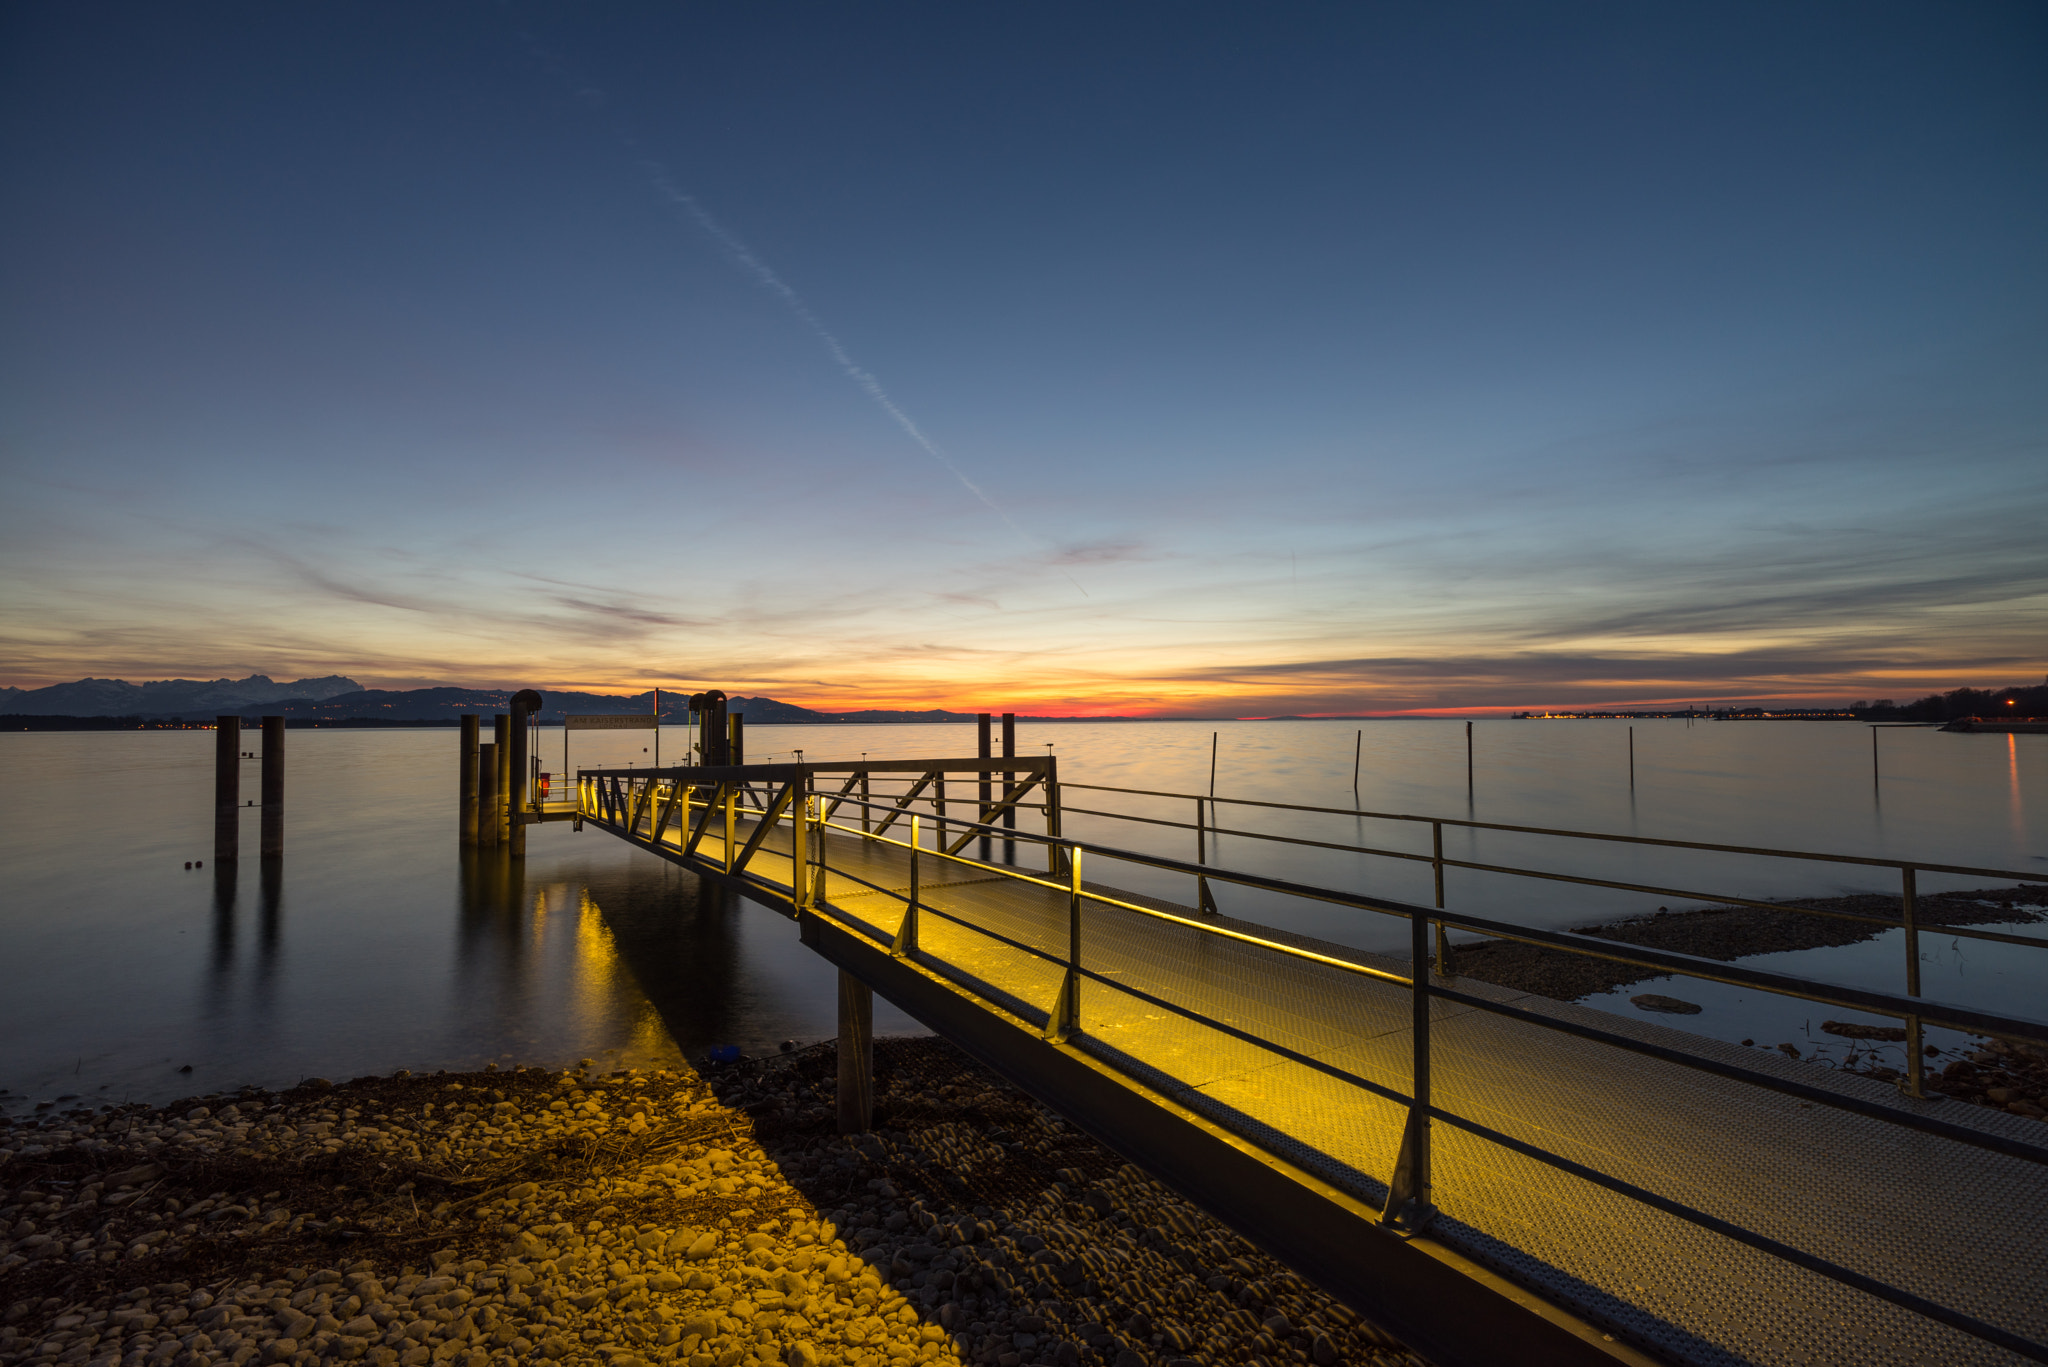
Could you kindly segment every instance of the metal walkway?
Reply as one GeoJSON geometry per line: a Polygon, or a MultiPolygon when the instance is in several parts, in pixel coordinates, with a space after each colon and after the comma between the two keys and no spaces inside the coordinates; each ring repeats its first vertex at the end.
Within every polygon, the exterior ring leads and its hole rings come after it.
{"type": "MultiPolygon", "coordinates": [[[[742,770],[585,775],[579,818],[742,890],[801,921],[804,941],[1442,1362],[1661,1360],[1697,1364],[1995,1364],[2048,1358],[2048,1173],[2040,1125],[1998,1112],[1911,1100],[1878,1082],[1460,978],[1431,978],[1420,1090],[1411,960],[1383,958],[1082,881],[1072,867],[1107,862],[1067,841],[1024,848],[1056,872],[992,866],[940,855],[907,816],[877,836],[827,791],[805,803],[808,775],[771,800],[796,767],[750,767],[765,813],[722,807],[742,770]],[[1429,1113],[1423,1172],[1395,1174],[1418,1090],[1429,1113]],[[1615,1046],[1616,1038],[1784,1084],[1784,1090],[1615,1046]],[[1771,1241],[1889,1290],[1889,1299],[1788,1259],[1771,1241]],[[1419,1200],[1402,1221],[1382,1222],[1392,1180],[1419,1200]],[[1903,1128],[1882,1115],[1925,1116],[1946,1133],[1903,1128]]],[[[861,807],[876,826],[896,802],[861,807]]]]}

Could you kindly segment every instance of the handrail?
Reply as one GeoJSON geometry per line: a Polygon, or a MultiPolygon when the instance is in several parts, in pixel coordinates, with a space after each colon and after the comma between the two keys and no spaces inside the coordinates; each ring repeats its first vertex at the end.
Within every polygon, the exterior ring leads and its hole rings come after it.
{"type": "MultiPolygon", "coordinates": [[[[1440,921],[1500,938],[1514,939],[1615,962],[1768,991],[1822,1004],[1900,1017],[1915,1015],[1962,1030],[2048,1042],[2048,1022],[1997,1015],[1924,997],[1902,997],[1866,989],[1824,983],[1827,995],[1800,990],[1812,980],[1575,933],[1545,930],[1468,914],[1357,894],[1065,838],[1019,834],[1020,839],[1170,871],[1403,918],[1440,921]]],[[[1101,895],[1083,892],[1087,899],[1256,943],[1292,957],[1323,959],[1310,952],[1101,895]]],[[[992,871],[1049,889],[1065,891],[1062,883],[941,851],[922,849],[921,854],[992,871]]],[[[910,848],[902,842],[850,830],[870,841],[910,848]]],[[[1364,966],[1344,963],[1344,967],[1367,972],[1364,966]]]]}
{"type": "MultiPolygon", "coordinates": [[[[1569,932],[1551,931],[1443,909],[1384,899],[1077,840],[1016,831],[1015,839],[1316,901],[1410,919],[1420,917],[1501,938],[1535,944],[1613,962],[1762,990],[1820,1004],[1942,1024],[1964,1031],[2048,1042],[2048,1022],[1998,1015],[1924,997],[1906,997],[1768,972],[1710,959],[1569,932]],[[1824,993],[1802,990],[1809,984],[1827,989],[1824,993]]],[[[1086,899],[1250,943],[1287,955],[1378,976],[1379,971],[1228,929],[1083,890],[1086,899]]],[[[919,845],[920,855],[984,870],[1055,891],[1067,891],[1063,882],[919,845]]],[[[907,842],[829,822],[818,822],[819,827],[841,830],[870,842],[910,850],[907,842]]],[[[948,824],[971,831],[1013,833],[962,819],[948,824]]],[[[884,804],[849,799],[843,805],[885,808],[884,804]]]]}
{"type": "MultiPolygon", "coordinates": [[[[922,910],[1065,968],[1067,979],[1045,1025],[1048,1038],[1062,1043],[1079,1022],[1075,982],[1084,977],[1187,1017],[1208,1022],[1206,1015],[1086,969],[1080,962],[1080,906],[1084,901],[1120,909],[1270,952],[1410,988],[1416,999],[1414,1086],[1409,1096],[1345,1072],[1344,1079],[1409,1107],[1409,1119],[1389,1191],[1385,1222],[1416,1230],[1430,1221],[1427,1123],[1433,1119],[1657,1210],[2026,1357],[2048,1363],[2048,1346],[1499,1131],[1432,1103],[1429,1097],[1427,997],[1440,996],[1476,1009],[2036,1163],[2048,1163],[2048,1149],[1937,1119],[1514,1007],[1430,981],[1424,929],[1432,921],[1599,958],[1761,988],[1785,995],[1998,1034],[2048,1041],[2048,1023],[1985,1013],[1956,1005],[1830,985],[1567,932],[1545,930],[1179,860],[969,821],[949,822],[956,829],[1018,839],[1064,852],[1072,876],[1066,883],[936,848],[925,849],[915,828],[908,842],[803,813],[804,803],[793,802],[788,820],[912,852],[912,884],[907,895],[842,869],[837,876],[906,903],[906,918],[922,910]],[[1412,928],[1412,970],[1407,976],[1092,891],[1080,883],[1080,861],[1085,854],[1407,918],[1412,928]],[[917,862],[927,857],[1072,896],[1071,944],[1064,958],[919,902],[917,862]]],[[[1209,1023],[1256,1046],[1329,1073],[1344,1071],[1223,1022],[1209,1023]]],[[[809,877],[797,866],[788,891],[751,873],[740,876],[798,912],[811,904],[795,885],[809,877]]],[[[599,812],[588,815],[637,841],[640,807],[628,801],[623,810],[631,831],[599,812]]],[[[898,929],[892,954],[919,954],[915,933],[898,929]]],[[[781,817],[778,803],[748,840],[751,850],[781,817]]],[[[842,797],[842,804],[864,809],[896,805],[842,797]]],[[[852,928],[880,944],[889,942],[880,932],[859,924],[852,928]]],[[[630,777],[647,780],[651,798],[654,772],[640,769],[630,777]]],[[[1906,872],[1909,915],[1913,868],[1901,863],[1906,872]]],[[[808,862],[800,844],[791,857],[808,862]]],[[[819,867],[828,867],[820,844],[819,867]]],[[[594,793],[579,782],[578,795],[594,793]]]]}
{"type": "MultiPolygon", "coordinates": [[[[1064,782],[1061,787],[1226,804],[1457,827],[1769,857],[1777,857],[1971,876],[2008,878],[2024,882],[2048,882],[2048,872],[2031,873],[1915,861],[1753,847],[1484,822],[1474,820],[1279,803],[1267,801],[1160,792],[1064,782]]],[[[1113,813],[1095,813],[1123,819],[1142,820],[1113,813]]]]}
{"type": "MultiPolygon", "coordinates": [[[[1492,865],[1427,854],[1324,841],[1216,826],[1198,827],[1189,823],[1065,806],[1065,814],[1102,816],[1135,823],[1205,831],[1211,836],[1226,835],[1476,871],[1526,877],[1775,911],[1785,911],[1894,928],[1906,924],[1899,919],[1652,885],[1639,884],[1502,865],[1492,865]]],[[[1915,923],[1921,931],[1996,942],[2048,948],[2048,939],[1935,923],[1915,923]]]]}

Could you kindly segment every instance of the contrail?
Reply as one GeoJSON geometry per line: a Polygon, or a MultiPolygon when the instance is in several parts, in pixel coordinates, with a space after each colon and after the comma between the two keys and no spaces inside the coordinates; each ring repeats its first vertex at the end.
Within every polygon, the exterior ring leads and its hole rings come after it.
{"type": "Polygon", "coordinates": [[[683,210],[765,289],[775,296],[823,343],[837,365],[921,448],[939,462],[972,494],[1024,540],[1034,541],[984,490],[974,483],[887,393],[875,376],[852,358],[837,337],[773,269],[709,213],[696,198],[678,187],[659,163],[643,159],[642,164],[656,190],[672,204],[683,210]]]}
{"type": "MultiPolygon", "coordinates": [[[[824,344],[836,365],[866,393],[914,443],[942,465],[958,482],[1028,545],[1044,544],[1025,530],[987,492],[971,480],[889,395],[875,376],[852,358],[843,345],[787,282],[735,235],[715,219],[696,197],[679,188],[662,163],[641,154],[642,143],[630,128],[617,123],[617,112],[613,110],[615,135],[637,158],[653,189],[671,205],[687,214],[696,225],[722,247],[728,256],[788,308],[793,315],[824,344]]],[[[592,86],[578,86],[562,61],[542,46],[532,33],[521,31],[519,35],[530,51],[550,72],[576,88],[577,97],[597,108],[611,108],[607,93],[592,86]]],[[[1070,572],[1060,571],[1084,597],[1090,596],[1070,572]]]]}

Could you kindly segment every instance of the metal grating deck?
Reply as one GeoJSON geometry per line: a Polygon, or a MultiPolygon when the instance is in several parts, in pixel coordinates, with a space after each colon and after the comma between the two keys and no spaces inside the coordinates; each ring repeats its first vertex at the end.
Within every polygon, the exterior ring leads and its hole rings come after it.
{"type": "MultiPolygon", "coordinates": [[[[2048,1174],[2036,1165],[1508,1020],[1458,1003],[1436,1002],[1432,1017],[1433,1099],[1438,1107],[2020,1334],[2048,1341],[2048,1174]]],[[[1442,1124],[1435,1127],[1433,1237],[1629,1340],[1682,1362],[1705,1364],[2008,1364],[2018,1356],[1442,1124]]],[[[1093,980],[1083,982],[1081,1029],[1070,1044],[1374,1206],[1383,1203],[1405,1108],[1316,1069],[1093,980]]],[[[1408,989],[1109,907],[1085,905],[1083,966],[1105,978],[1402,1093],[1409,1088],[1408,989]]],[[[968,924],[922,914],[916,963],[1014,1014],[1042,1024],[1059,988],[1068,938],[1068,895],[927,856],[919,900],[968,924]],[[1058,963],[1003,943],[996,934],[1041,950],[1058,963]]],[[[1877,1082],[1465,979],[1451,980],[1460,991],[1903,1108],[1918,1105],[1877,1082]]],[[[844,873],[907,893],[909,852],[834,832],[826,839],[826,914],[887,942],[904,916],[901,897],[858,887],[844,873]]],[[[1407,959],[1387,959],[1220,916],[1208,922],[1403,974],[1407,959]]],[[[1944,1120],[2039,1142],[2039,1126],[2001,1113],[1950,1105],[1944,1120]]],[[[770,833],[749,872],[789,886],[787,839],[770,833]]],[[[1195,911],[1089,884],[1091,890],[1192,918],[1195,911]]],[[[716,832],[699,849],[714,861],[724,853],[716,832]]]]}

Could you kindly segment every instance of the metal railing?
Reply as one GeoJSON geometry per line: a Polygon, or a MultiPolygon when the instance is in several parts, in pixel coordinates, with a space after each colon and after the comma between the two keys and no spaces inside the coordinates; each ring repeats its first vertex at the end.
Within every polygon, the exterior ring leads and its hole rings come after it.
{"type": "MultiPolygon", "coordinates": [[[[1580,831],[1458,819],[1070,783],[1063,788],[1193,802],[1196,818],[1193,824],[1067,805],[1067,813],[1196,832],[1198,863],[1206,864],[1209,840],[1219,835],[1431,864],[1437,908],[1445,907],[1445,870],[1457,869],[1857,922],[1903,931],[1906,997],[1921,996],[1919,935],[1925,933],[2048,949],[2048,938],[1921,921],[1919,914],[1918,874],[1931,873],[2048,884],[2048,874],[1903,860],[1580,831]],[[1452,858],[1443,853],[1443,831],[1447,827],[1619,844],[1890,869],[1898,872],[1902,913],[1899,919],[1736,896],[1452,858]],[[1221,805],[1428,825],[1433,849],[1430,854],[1216,826],[1213,813],[1221,805]]],[[[1916,1097],[1925,1097],[1923,1022],[1920,1013],[1905,1013],[1906,1057],[1904,1090],[1916,1097]]],[[[1436,937],[1437,972],[1449,973],[1451,952],[1440,917],[1436,937]]],[[[1199,894],[1205,911],[1214,906],[1203,877],[1199,894]]],[[[1527,935],[1483,932],[1498,938],[1528,940],[1527,935]]]]}
{"type": "MultiPolygon", "coordinates": [[[[1451,826],[1899,868],[1910,899],[1914,870],[2048,881],[2039,876],[1936,864],[1762,849],[1260,802],[1241,805],[1429,823],[1434,848],[1430,856],[1241,831],[1237,835],[1430,862],[1436,869],[1437,906],[1423,907],[1209,864],[1204,841],[1194,862],[1060,836],[1060,787],[1048,761],[1040,773],[1048,830],[1040,835],[954,818],[930,848],[915,803],[931,800],[930,783],[913,783],[892,801],[855,796],[857,772],[835,793],[812,789],[814,778],[856,769],[928,775],[932,769],[998,767],[984,762],[931,761],[868,765],[748,766],[741,770],[585,771],[582,815],[636,842],[660,847],[667,822],[661,805],[687,807],[696,788],[715,788],[725,816],[726,856],[720,861],[696,854],[703,824],[681,844],[680,856],[746,882],[798,915],[828,907],[829,878],[904,902],[904,915],[892,937],[855,925],[899,959],[918,955],[920,917],[934,916],[1059,968],[1060,985],[1043,1027],[1048,1039],[1063,1044],[1083,1030],[1082,982],[1093,982],[1405,1108],[1406,1117],[1381,1219],[1409,1232],[1431,1224],[1431,1125],[1439,1123],[2029,1359],[2048,1363],[2048,1346],[1457,1114],[1431,1101],[1430,1003],[1433,997],[1546,1030],[2028,1162],[2048,1165],[2048,1147],[1880,1102],[1491,1000],[1431,979],[1431,927],[1441,954],[1444,927],[1906,1020],[1916,1033],[1920,1023],[2048,1045],[2048,1023],[1921,998],[1916,973],[1906,996],[1841,986],[1564,931],[1548,931],[1450,910],[1443,905],[1443,869],[1465,868],[1714,900],[1698,894],[1458,860],[1443,855],[1441,829],[1451,826]],[[1411,1088],[1403,1092],[1086,966],[1083,907],[1092,903],[1404,989],[1411,993],[1411,1088]],[[1406,919],[1412,968],[1406,975],[1213,922],[1211,881],[1406,919]],[[1068,906],[1067,944],[1056,954],[947,911],[922,896],[928,859],[1061,894],[1068,906]],[[1104,859],[1190,877],[1201,891],[1190,916],[1084,886],[1082,863],[1104,859]],[[829,865],[825,831],[905,852],[911,870],[908,889],[897,889],[829,865]],[[1045,875],[959,853],[978,836],[1013,839],[1046,849],[1045,875]],[[785,887],[746,871],[769,830],[790,825],[791,883],[785,887]],[[738,850],[736,791],[754,785],[769,793],[743,849],[738,850]],[[908,814],[908,840],[888,834],[908,814]],[[859,821],[832,819],[849,806],[859,821]]],[[[1074,788],[1221,803],[1235,800],[1069,784],[1074,788]]],[[[1147,824],[1215,832],[1216,826],[1092,812],[1147,824]]],[[[1901,922],[1857,915],[1848,918],[1913,929],[1910,904],[1901,922]]],[[[955,986],[1002,1007],[974,984],[949,977],[955,986]]],[[[1731,904],[1805,910],[1738,898],[1731,904]]],[[[1030,783],[1013,786],[1007,797],[1018,802],[1030,783]]]]}

